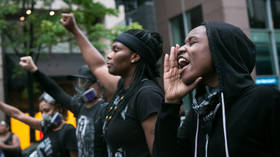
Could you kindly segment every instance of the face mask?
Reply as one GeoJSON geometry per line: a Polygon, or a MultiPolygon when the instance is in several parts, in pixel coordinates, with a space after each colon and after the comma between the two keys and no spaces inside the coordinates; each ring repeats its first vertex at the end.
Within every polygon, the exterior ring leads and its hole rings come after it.
{"type": "Polygon", "coordinates": [[[61,123],[63,119],[63,117],[59,112],[55,112],[55,113],[51,115],[47,114],[42,113],[44,114],[42,114],[43,120],[41,121],[41,125],[43,129],[43,132],[45,132],[49,130],[50,129],[52,129],[58,127],[61,123]]]}
{"type": "Polygon", "coordinates": [[[79,78],[78,78],[74,85],[76,93],[78,94],[76,95],[81,95],[88,89],[91,84],[91,81],[89,79],[79,78]]]}

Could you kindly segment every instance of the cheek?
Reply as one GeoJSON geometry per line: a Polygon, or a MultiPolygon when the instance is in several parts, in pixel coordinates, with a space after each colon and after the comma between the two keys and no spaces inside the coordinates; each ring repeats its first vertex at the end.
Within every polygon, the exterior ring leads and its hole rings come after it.
{"type": "Polygon", "coordinates": [[[185,70],[181,73],[181,78],[184,83],[188,85],[192,83],[194,81],[199,77],[202,76],[202,77],[206,75],[211,71],[212,67],[212,63],[211,56],[210,57],[207,53],[203,53],[199,55],[196,54],[191,56],[191,62],[189,68],[185,70]]]}

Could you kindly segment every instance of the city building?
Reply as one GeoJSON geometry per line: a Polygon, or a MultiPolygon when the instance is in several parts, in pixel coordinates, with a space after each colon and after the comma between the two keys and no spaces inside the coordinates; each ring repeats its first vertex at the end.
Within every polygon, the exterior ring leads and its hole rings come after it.
{"type": "MultiPolygon", "coordinates": [[[[156,12],[157,31],[163,36],[164,42],[164,52],[169,52],[171,46],[178,44],[182,45],[186,36],[191,29],[199,25],[204,21],[221,21],[233,24],[241,28],[250,39],[255,43],[257,52],[256,53],[256,84],[266,84],[271,85],[279,89],[279,82],[280,73],[279,75],[280,35],[280,0],[171,0],[154,0],[154,4],[156,12]]],[[[190,99],[186,97],[187,104],[191,103],[190,99]]]]}
{"type": "Polygon", "coordinates": [[[118,7],[121,5],[125,6],[124,7],[125,13],[125,21],[127,25],[131,23],[132,22],[138,22],[142,27],[143,25],[143,29],[151,31],[156,31],[157,29],[156,22],[155,9],[153,0],[115,0],[116,4],[117,8],[118,7]]]}

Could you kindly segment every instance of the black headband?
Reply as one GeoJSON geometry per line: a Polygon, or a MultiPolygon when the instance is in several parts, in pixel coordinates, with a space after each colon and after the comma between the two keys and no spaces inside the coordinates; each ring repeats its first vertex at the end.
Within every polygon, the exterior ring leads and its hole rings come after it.
{"type": "Polygon", "coordinates": [[[140,55],[144,61],[145,62],[151,65],[155,64],[157,60],[153,52],[144,42],[140,40],[136,37],[135,36],[128,33],[123,33],[116,37],[117,38],[113,41],[118,41],[122,43],[128,47],[131,50],[136,53],[140,55]]]}

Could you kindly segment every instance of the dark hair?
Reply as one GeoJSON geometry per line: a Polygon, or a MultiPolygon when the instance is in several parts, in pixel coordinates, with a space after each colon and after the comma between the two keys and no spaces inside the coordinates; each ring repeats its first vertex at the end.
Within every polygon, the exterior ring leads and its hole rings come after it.
{"type": "MultiPolygon", "coordinates": [[[[156,78],[160,76],[159,72],[159,68],[157,63],[162,55],[163,51],[163,42],[161,37],[159,33],[155,32],[151,32],[144,30],[135,29],[131,29],[119,35],[115,40],[116,41],[120,42],[125,45],[133,52],[139,54],[141,58],[136,64],[136,68],[134,74],[133,81],[130,86],[126,91],[123,99],[118,105],[118,110],[114,112],[113,110],[108,109],[112,105],[107,105],[107,109],[105,115],[112,113],[112,115],[123,110],[128,101],[130,96],[134,94],[140,88],[142,84],[142,79],[147,78],[153,81],[158,85],[156,78]]],[[[118,84],[118,88],[114,95],[109,104],[113,104],[115,100],[123,90],[124,79],[121,79],[118,84]]]]}
{"type": "MultiPolygon", "coordinates": [[[[159,33],[155,32],[151,32],[144,30],[135,29],[131,29],[125,32],[134,36],[144,43],[151,51],[149,52],[153,53],[149,55],[154,58],[153,59],[151,62],[146,60],[142,58],[137,62],[134,79],[137,83],[138,81],[135,80],[140,79],[140,80],[144,77],[146,77],[150,79],[155,81],[155,77],[159,77],[159,68],[157,64],[158,61],[162,55],[163,51],[163,44],[162,39],[159,33]]],[[[140,52],[136,52],[134,53],[138,53],[140,52]]]]}
{"type": "Polygon", "coordinates": [[[64,119],[66,119],[68,114],[67,111],[67,109],[60,104],[56,103],[55,99],[47,93],[45,91],[39,98],[39,100],[40,104],[43,100],[44,101],[49,104],[55,107],[55,109],[57,109],[59,113],[61,113],[63,115],[64,119]]]}
{"type": "MultiPolygon", "coordinates": [[[[142,83],[141,81],[145,78],[147,78],[153,81],[157,84],[158,84],[156,77],[160,76],[159,72],[159,68],[157,63],[161,56],[162,56],[163,50],[163,42],[161,37],[159,33],[155,32],[151,32],[144,30],[135,29],[131,29],[125,32],[123,32],[129,34],[135,37],[139,40],[145,45],[142,46],[148,47],[145,49],[150,51],[148,53],[146,52],[134,52],[140,54],[141,58],[136,64],[136,68],[134,74],[134,78],[132,83],[126,93],[125,97],[127,98],[129,97],[136,91],[140,88],[142,83]]],[[[118,89],[115,94],[114,98],[112,99],[110,103],[113,103],[114,100],[117,95],[122,91],[123,87],[123,79],[121,79],[118,85],[118,89]]],[[[122,105],[127,103],[128,99],[125,99],[119,104],[121,109],[125,106],[124,105],[122,105]]],[[[142,48],[141,50],[137,50],[139,51],[143,51],[142,48]]],[[[118,110],[121,111],[122,109],[118,110]]],[[[118,36],[117,39],[118,41],[118,36]]]]}

